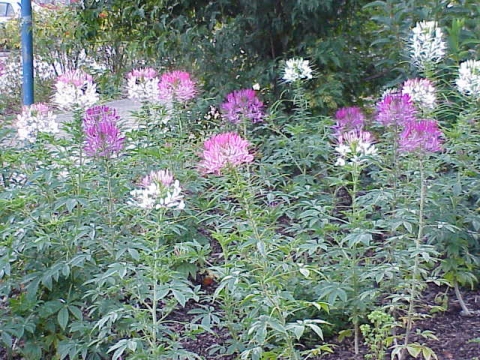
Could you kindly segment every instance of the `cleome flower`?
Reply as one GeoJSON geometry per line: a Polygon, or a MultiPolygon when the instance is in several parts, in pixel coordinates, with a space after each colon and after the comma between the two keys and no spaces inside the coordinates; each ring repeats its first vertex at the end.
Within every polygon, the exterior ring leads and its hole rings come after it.
{"type": "Polygon", "coordinates": [[[70,110],[77,108],[85,108],[94,105],[99,99],[93,79],[90,75],[81,70],[71,70],[58,77],[55,85],[56,91],[54,97],[54,101],[61,109],[70,110]]]}
{"type": "Polygon", "coordinates": [[[130,99],[135,100],[142,102],[149,102],[153,103],[158,101],[160,93],[159,88],[159,80],[157,72],[152,68],[147,68],[143,69],[135,69],[127,74],[127,86],[128,96],[130,99]]]}
{"type": "Polygon", "coordinates": [[[398,93],[387,93],[377,105],[377,113],[375,117],[376,121],[386,127],[393,126],[401,126],[406,123],[415,120],[416,113],[416,109],[409,94],[403,94],[396,92],[398,93]]]}
{"type": "Polygon", "coordinates": [[[418,120],[412,121],[406,124],[404,130],[400,133],[399,146],[399,151],[404,153],[417,152],[423,153],[430,152],[436,152],[442,150],[442,133],[438,127],[437,121],[428,119],[423,120],[418,120]]]}
{"type": "Polygon", "coordinates": [[[204,142],[204,148],[202,156],[202,159],[199,164],[199,171],[204,174],[212,173],[220,176],[223,169],[230,167],[236,167],[242,164],[252,162],[254,158],[253,155],[249,154],[248,148],[251,144],[246,140],[242,139],[238,134],[232,132],[215,135],[204,142]]]}
{"type": "Polygon", "coordinates": [[[298,80],[307,79],[307,80],[312,79],[312,70],[309,65],[309,61],[302,58],[292,59],[286,60],[286,64],[284,70],[283,80],[287,82],[294,82],[298,80]]]}
{"type": "Polygon", "coordinates": [[[420,110],[425,111],[430,111],[436,108],[436,90],[431,81],[427,79],[415,78],[417,79],[410,79],[404,82],[402,86],[402,94],[408,94],[413,102],[420,110]]]}
{"type": "Polygon", "coordinates": [[[24,106],[21,114],[18,115],[16,124],[18,135],[21,140],[27,140],[32,143],[35,142],[38,132],[54,133],[58,133],[59,129],[56,117],[48,105],[42,103],[38,103],[28,106],[24,106]]]}
{"type": "Polygon", "coordinates": [[[338,110],[335,115],[336,123],[332,128],[336,136],[338,136],[342,133],[352,130],[362,130],[365,122],[365,116],[362,111],[359,107],[345,107],[338,110]]]}
{"type": "Polygon", "coordinates": [[[437,22],[433,21],[423,21],[416,24],[416,25],[412,30],[412,34],[410,40],[410,54],[412,63],[420,70],[424,70],[433,64],[439,63],[444,58],[446,50],[446,44],[443,38],[443,31],[437,26],[437,22]]]}
{"type": "Polygon", "coordinates": [[[152,171],[142,179],[140,184],[141,188],[131,191],[130,194],[133,198],[129,203],[144,209],[157,209],[164,208],[181,210],[185,208],[185,204],[183,200],[182,190],[178,181],[174,179],[169,170],[160,170],[158,171],[152,171]]]}
{"type": "Polygon", "coordinates": [[[225,119],[234,124],[239,124],[245,120],[251,121],[253,123],[257,123],[262,121],[264,116],[263,107],[263,102],[258,99],[256,92],[252,89],[245,89],[234,91],[228,94],[225,102],[220,106],[225,119]]]}
{"type": "Polygon", "coordinates": [[[125,138],[121,136],[120,131],[117,125],[119,118],[115,110],[106,106],[96,106],[86,110],[84,119],[83,120],[83,127],[86,141],[85,148],[85,153],[89,156],[96,156],[109,158],[122,150],[123,148],[125,138]]]}
{"type": "Polygon", "coordinates": [[[361,130],[350,130],[350,131],[343,133],[338,136],[338,144],[335,149],[339,156],[335,164],[337,166],[342,166],[346,165],[347,161],[355,164],[364,163],[368,157],[376,154],[377,150],[374,144],[373,145],[374,139],[370,132],[361,130]]]}
{"type": "Polygon", "coordinates": [[[191,78],[189,73],[182,71],[173,71],[163,74],[161,77],[158,86],[158,98],[160,102],[166,105],[171,105],[176,102],[182,103],[193,99],[197,93],[195,82],[191,78]]]}
{"type": "Polygon", "coordinates": [[[456,80],[456,84],[459,92],[465,95],[470,96],[474,99],[480,99],[480,61],[476,60],[468,60],[460,64],[459,71],[459,75],[456,80]]]}

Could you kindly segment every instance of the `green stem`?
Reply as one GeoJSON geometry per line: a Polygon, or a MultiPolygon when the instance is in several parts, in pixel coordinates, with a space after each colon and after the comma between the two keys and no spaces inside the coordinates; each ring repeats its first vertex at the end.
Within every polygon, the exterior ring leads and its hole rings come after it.
{"type": "MultiPolygon", "coordinates": [[[[157,333],[158,319],[157,312],[158,304],[159,300],[157,296],[158,292],[158,276],[159,260],[158,256],[160,251],[160,236],[161,230],[159,229],[155,235],[155,241],[153,264],[153,284],[152,305],[151,309],[152,321],[152,330],[151,334],[152,338],[152,342],[156,348],[157,345],[157,333]]],[[[163,214],[161,210],[159,213],[159,218],[156,222],[162,227],[163,214]]]]}
{"type": "Polygon", "coordinates": [[[116,237],[116,233],[114,230],[113,220],[114,208],[114,196],[113,192],[112,179],[110,159],[106,157],[105,162],[105,168],[107,180],[107,195],[108,199],[107,208],[107,218],[109,231],[112,236],[111,250],[111,254],[113,257],[115,250],[116,237]]]}
{"type": "Polygon", "coordinates": [[[418,221],[418,232],[415,241],[415,251],[414,264],[412,274],[409,305],[407,315],[406,333],[405,334],[404,345],[405,349],[409,343],[413,324],[413,320],[415,308],[415,300],[418,289],[417,281],[419,277],[420,260],[419,253],[423,237],[425,223],[424,214],[424,209],[426,198],[426,183],[423,159],[423,157],[420,157],[419,162],[420,179],[421,183],[420,190],[420,199],[418,221]]]}
{"type": "MultiPolygon", "coordinates": [[[[356,195],[358,191],[358,186],[360,173],[360,169],[358,164],[354,162],[354,167],[352,173],[352,191],[351,196],[352,202],[351,209],[351,224],[355,228],[357,224],[358,220],[357,207],[357,202],[356,195]]],[[[359,291],[358,275],[357,271],[358,259],[357,247],[357,243],[355,242],[352,249],[352,277],[354,297],[354,301],[356,303],[359,291]]],[[[359,320],[359,313],[356,304],[353,308],[354,341],[354,350],[356,355],[360,354],[359,353],[359,341],[360,337],[359,320]]]]}

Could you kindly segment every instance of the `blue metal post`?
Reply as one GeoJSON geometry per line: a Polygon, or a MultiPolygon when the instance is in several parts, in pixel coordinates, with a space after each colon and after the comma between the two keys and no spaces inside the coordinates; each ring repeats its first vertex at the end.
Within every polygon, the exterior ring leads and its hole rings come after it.
{"type": "Polygon", "coordinates": [[[23,75],[23,105],[30,105],[34,103],[34,80],[33,57],[33,41],[32,28],[33,24],[32,19],[32,9],[31,0],[21,0],[21,10],[22,24],[21,31],[22,53],[23,75]]]}

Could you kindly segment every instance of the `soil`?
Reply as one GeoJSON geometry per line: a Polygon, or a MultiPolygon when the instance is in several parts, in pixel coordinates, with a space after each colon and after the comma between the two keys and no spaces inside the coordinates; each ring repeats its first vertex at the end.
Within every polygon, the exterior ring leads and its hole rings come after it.
{"type": "MultiPolygon", "coordinates": [[[[480,360],[480,289],[473,291],[463,291],[464,299],[473,316],[466,316],[462,315],[461,309],[453,291],[445,288],[432,286],[424,296],[423,310],[427,316],[428,311],[439,304],[438,299],[442,296],[445,301],[446,310],[433,314],[424,319],[415,323],[415,330],[430,330],[439,340],[431,340],[415,339],[432,349],[440,360],[480,360]]],[[[223,346],[229,335],[225,329],[216,329],[216,334],[204,333],[191,339],[185,340],[182,344],[184,348],[199,355],[204,359],[209,360],[217,359],[230,360],[236,359],[236,356],[224,356],[208,354],[213,345],[223,346]]],[[[360,349],[360,354],[355,355],[352,339],[347,339],[341,342],[334,338],[325,341],[333,345],[334,353],[317,357],[309,358],[315,360],[363,360],[368,352],[367,347],[363,345],[360,349]]],[[[174,314],[175,319],[187,323],[191,315],[186,314],[196,305],[190,304],[184,309],[174,314]]],[[[182,328],[175,329],[181,333],[182,328]]]]}
{"type": "MultiPolygon", "coordinates": [[[[461,307],[452,290],[441,287],[431,286],[423,297],[423,310],[426,316],[431,308],[439,305],[440,295],[446,300],[446,310],[429,316],[425,319],[415,323],[415,330],[429,330],[436,336],[438,340],[433,340],[415,339],[432,349],[440,360],[480,360],[480,289],[472,291],[462,290],[462,295],[468,308],[473,314],[472,316],[466,316],[462,315],[461,307]]],[[[321,358],[324,360],[357,360],[364,359],[367,349],[363,347],[360,354],[356,356],[353,350],[353,344],[352,340],[341,343],[337,342],[333,338],[335,346],[335,353],[321,358]]],[[[410,357],[407,359],[414,359],[410,357]]]]}

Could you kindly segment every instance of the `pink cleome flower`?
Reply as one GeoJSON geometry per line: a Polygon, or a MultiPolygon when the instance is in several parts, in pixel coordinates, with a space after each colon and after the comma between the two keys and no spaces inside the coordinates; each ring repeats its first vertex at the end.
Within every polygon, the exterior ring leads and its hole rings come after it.
{"type": "Polygon", "coordinates": [[[105,106],[97,106],[86,111],[86,115],[84,119],[84,131],[86,138],[85,152],[89,156],[110,157],[122,150],[125,138],[121,136],[117,123],[119,118],[115,110],[105,106]]]}
{"type": "Polygon", "coordinates": [[[155,69],[151,68],[145,68],[141,69],[133,69],[130,73],[126,74],[128,79],[134,78],[139,81],[144,80],[150,80],[156,78],[158,75],[155,69]]]}
{"type": "Polygon", "coordinates": [[[81,70],[70,70],[72,71],[68,71],[61,75],[57,77],[57,83],[62,83],[72,85],[78,88],[83,86],[87,83],[92,83],[94,78],[90,75],[81,70]]]}
{"type": "Polygon", "coordinates": [[[392,93],[385,96],[377,105],[377,111],[376,120],[384,126],[388,127],[391,126],[401,126],[411,121],[415,120],[416,110],[411,98],[409,94],[392,93]]]}
{"type": "Polygon", "coordinates": [[[204,142],[204,149],[202,159],[199,164],[200,171],[204,174],[212,173],[217,175],[221,175],[221,171],[227,167],[236,167],[244,163],[248,163],[252,162],[254,158],[253,155],[249,154],[248,148],[251,144],[246,140],[242,139],[238,134],[231,132],[212,136],[212,137],[204,142]]]}
{"type": "Polygon", "coordinates": [[[141,184],[145,188],[149,186],[153,183],[160,184],[164,187],[168,187],[172,184],[174,180],[173,176],[169,170],[161,170],[157,171],[152,171],[142,179],[141,184]]]}
{"type": "Polygon", "coordinates": [[[442,150],[442,133],[438,126],[437,121],[428,119],[412,121],[406,124],[404,129],[400,135],[399,146],[399,151],[404,152],[436,152],[442,150]]]}
{"type": "Polygon", "coordinates": [[[110,120],[116,122],[118,122],[120,118],[115,109],[109,107],[104,105],[99,106],[94,106],[86,110],[83,121],[83,126],[86,127],[97,124],[103,121],[110,120]]]}
{"type": "Polygon", "coordinates": [[[234,124],[239,124],[244,120],[248,120],[255,124],[262,121],[264,116],[263,107],[264,106],[263,102],[258,99],[256,92],[252,89],[244,89],[242,90],[238,90],[228,94],[225,102],[221,105],[221,109],[226,119],[234,124]]]}
{"type": "Polygon", "coordinates": [[[342,133],[347,132],[353,130],[362,130],[365,122],[365,116],[362,111],[359,107],[343,107],[337,111],[335,115],[336,123],[332,128],[337,136],[342,133]]]}
{"type": "Polygon", "coordinates": [[[195,82],[191,78],[189,73],[182,71],[174,71],[163,74],[158,85],[159,95],[159,100],[166,104],[171,104],[175,102],[185,102],[194,98],[197,92],[195,82]]]}

